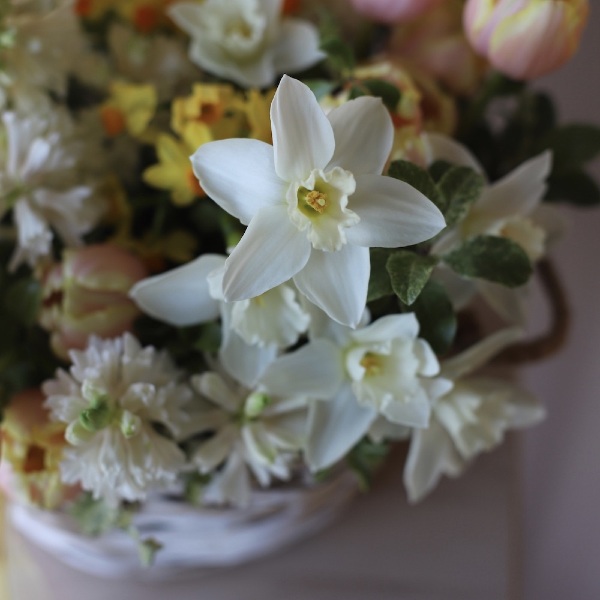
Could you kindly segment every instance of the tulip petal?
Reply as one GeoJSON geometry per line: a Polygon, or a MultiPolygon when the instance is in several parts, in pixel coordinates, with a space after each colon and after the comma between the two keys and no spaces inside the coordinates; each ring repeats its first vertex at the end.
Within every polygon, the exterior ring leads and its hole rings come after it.
{"type": "Polygon", "coordinates": [[[311,250],[310,242],[289,220],[286,207],[282,205],[261,209],[250,223],[244,235],[225,263],[225,270],[223,280],[223,293],[226,300],[231,301],[253,298],[286,281],[292,277],[305,266],[309,258],[311,250]]]}
{"type": "Polygon", "coordinates": [[[357,190],[349,199],[349,208],[360,216],[361,222],[347,230],[347,238],[349,243],[367,247],[401,247],[416,244],[430,239],[442,230],[446,225],[444,217],[438,208],[420,192],[406,183],[389,177],[370,175],[360,175],[356,178],[357,190]]]}
{"type": "Polygon", "coordinates": [[[313,303],[327,313],[329,317],[342,324],[354,327],[359,323],[365,309],[368,284],[370,273],[370,260],[368,248],[346,245],[339,251],[333,252],[313,251],[306,267],[295,276],[294,280],[299,290],[313,303]]]}
{"type": "Polygon", "coordinates": [[[317,340],[306,345],[294,352],[281,356],[270,365],[261,380],[261,385],[271,394],[281,396],[290,396],[299,395],[322,399],[328,399],[336,392],[342,382],[343,374],[343,367],[339,349],[331,342],[327,340],[317,340]]]}
{"type": "Polygon", "coordinates": [[[273,147],[259,140],[247,139],[227,139],[207,143],[201,146],[191,157],[194,172],[205,192],[223,209],[237,218],[244,224],[248,224],[257,211],[265,207],[284,203],[287,185],[275,173],[273,147]]]}
{"type": "Polygon", "coordinates": [[[219,314],[219,303],[210,295],[207,278],[209,273],[224,264],[225,259],[222,255],[206,254],[183,266],[159,275],[145,279],[139,282],[130,290],[129,295],[145,313],[159,320],[181,327],[206,322],[217,318],[219,314]]]}
{"type": "Polygon", "coordinates": [[[352,172],[355,176],[359,174],[381,175],[391,152],[394,138],[394,130],[391,118],[388,111],[379,98],[367,97],[362,97],[348,102],[333,110],[328,114],[328,118],[333,128],[335,139],[335,152],[327,169],[339,166],[352,172]]]}
{"type": "Polygon", "coordinates": [[[331,401],[314,401],[309,408],[308,427],[308,436],[305,452],[307,462],[313,471],[318,471],[330,466],[345,456],[350,449],[367,433],[371,425],[377,417],[376,410],[359,406],[349,385],[345,384],[331,401]]]}
{"type": "Polygon", "coordinates": [[[334,134],[330,123],[311,90],[304,84],[285,75],[281,81],[271,105],[271,118],[274,148],[274,157],[275,171],[280,178],[288,182],[301,181],[307,178],[312,170],[325,168],[333,156],[335,145],[334,134]]]}

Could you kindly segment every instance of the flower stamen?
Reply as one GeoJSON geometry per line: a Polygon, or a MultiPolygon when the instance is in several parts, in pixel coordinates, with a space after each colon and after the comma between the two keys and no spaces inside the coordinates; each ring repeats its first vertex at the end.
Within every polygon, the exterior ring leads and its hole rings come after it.
{"type": "Polygon", "coordinates": [[[379,356],[371,352],[367,352],[360,361],[360,365],[365,369],[365,376],[375,376],[381,373],[381,366],[379,356]]]}
{"type": "Polygon", "coordinates": [[[314,190],[307,193],[305,197],[305,203],[317,212],[317,213],[322,214],[327,206],[327,197],[324,193],[314,190]]]}

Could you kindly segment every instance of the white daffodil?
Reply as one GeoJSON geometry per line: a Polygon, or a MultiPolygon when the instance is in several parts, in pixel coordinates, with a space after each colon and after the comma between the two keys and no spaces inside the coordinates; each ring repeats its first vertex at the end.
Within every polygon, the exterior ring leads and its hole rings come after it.
{"type": "Polygon", "coordinates": [[[203,189],[223,208],[249,227],[225,263],[223,290],[226,301],[237,301],[255,297],[292,278],[299,291],[336,321],[354,327],[360,319],[365,307],[370,270],[369,247],[397,247],[420,243],[438,233],[445,225],[443,215],[425,196],[407,184],[381,174],[388,158],[393,140],[393,126],[389,114],[379,99],[363,97],[349,102],[325,115],[310,88],[284,75],[270,108],[274,146],[252,139],[233,139],[211,142],[200,147],[192,157],[193,167],[203,189]]]}
{"type": "Polygon", "coordinates": [[[88,186],[75,184],[75,171],[77,164],[77,146],[72,139],[73,133],[72,124],[65,113],[55,110],[54,115],[21,116],[13,112],[5,112],[2,117],[6,138],[5,161],[0,170],[0,217],[12,209],[14,224],[17,230],[17,246],[10,263],[10,268],[14,269],[24,262],[34,266],[39,258],[49,254],[54,230],[68,246],[78,245],[83,234],[87,232],[98,222],[103,206],[92,197],[93,190],[88,186]]]}
{"type": "MultiPolygon", "coordinates": [[[[548,150],[524,163],[503,178],[486,186],[478,200],[472,205],[465,219],[442,234],[430,250],[434,254],[443,255],[452,251],[463,242],[478,235],[489,235],[505,237],[520,245],[533,263],[545,255],[548,244],[561,228],[556,213],[547,207],[540,206],[547,187],[546,181],[551,169],[552,156],[548,150]]],[[[436,276],[442,280],[459,308],[468,303],[476,292],[481,294],[492,308],[503,318],[514,323],[523,322],[525,309],[524,288],[513,289],[494,283],[482,280],[465,280],[442,266],[436,276]]],[[[437,134],[428,134],[424,139],[430,164],[436,160],[444,160],[453,164],[467,166],[479,173],[484,174],[481,166],[468,149],[450,138],[437,134]]]]}
{"type": "Polygon", "coordinates": [[[67,424],[66,438],[70,445],[65,451],[61,467],[63,482],[77,484],[113,505],[122,500],[131,501],[143,500],[150,487],[174,482],[185,462],[185,456],[174,440],[186,434],[190,417],[186,408],[193,396],[191,389],[180,382],[181,375],[165,353],[157,353],[153,347],[142,348],[133,336],[126,334],[121,338],[106,340],[92,338],[86,351],[71,351],[73,364],[69,373],[59,369],[55,379],[45,382],[42,389],[48,397],[46,403],[53,419],[67,424]],[[166,437],[155,429],[156,423],[165,428],[172,437],[166,437]]]}
{"type": "Polygon", "coordinates": [[[221,414],[221,421],[213,436],[200,444],[192,459],[202,473],[209,474],[220,468],[213,476],[204,496],[205,502],[244,505],[249,502],[251,487],[248,467],[261,486],[268,486],[273,478],[284,480],[290,479],[293,466],[298,464],[307,433],[307,408],[309,398],[327,398],[334,392],[339,380],[339,365],[330,345],[319,342],[303,346],[300,350],[280,357],[269,365],[256,387],[249,389],[238,380],[234,372],[225,373],[209,372],[195,376],[191,381],[196,391],[213,403],[221,414]]]}
{"type": "Polygon", "coordinates": [[[373,428],[375,437],[380,437],[382,431],[409,427],[426,428],[429,424],[431,407],[435,399],[448,391],[452,384],[446,379],[439,377],[439,364],[435,355],[427,343],[418,337],[419,326],[414,314],[388,315],[359,330],[337,327],[337,331],[331,337],[332,327],[325,334],[336,340],[330,344],[336,348],[343,371],[343,378],[336,394],[327,401],[316,400],[311,404],[310,429],[306,452],[308,462],[314,470],[325,468],[341,458],[366,434],[373,428]],[[382,418],[392,425],[386,428],[379,422],[382,418]]]}
{"type": "Polygon", "coordinates": [[[425,429],[415,429],[412,434],[411,444],[404,472],[404,481],[410,501],[418,501],[435,487],[442,475],[458,476],[475,456],[500,444],[506,430],[530,426],[540,421],[546,412],[533,396],[511,383],[495,378],[470,375],[476,370],[487,363],[494,355],[520,337],[520,329],[507,329],[493,335],[468,350],[442,363],[441,374],[455,383],[451,390],[437,399],[434,404],[430,426],[425,429]]]}
{"type": "Polygon", "coordinates": [[[227,368],[235,372],[238,380],[249,386],[254,385],[264,369],[275,357],[279,350],[295,344],[308,327],[309,317],[297,300],[297,294],[291,285],[283,284],[253,299],[228,303],[224,301],[222,291],[222,269],[226,256],[208,254],[166,273],[140,281],[130,290],[130,295],[142,310],[153,317],[176,326],[185,326],[211,321],[221,316],[222,339],[219,354],[220,361],[227,368]]]}
{"type": "Polygon", "coordinates": [[[282,16],[283,0],[205,0],[201,3],[183,2],[174,4],[168,10],[169,15],[178,26],[189,34],[192,40],[189,52],[191,60],[203,69],[223,78],[231,80],[243,87],[266,87],[272,84],[277,74],[300,71],[313,65],[323,59],[324,55],[319,49],[319,38],[317,28],[307,21],[282,16]]]}

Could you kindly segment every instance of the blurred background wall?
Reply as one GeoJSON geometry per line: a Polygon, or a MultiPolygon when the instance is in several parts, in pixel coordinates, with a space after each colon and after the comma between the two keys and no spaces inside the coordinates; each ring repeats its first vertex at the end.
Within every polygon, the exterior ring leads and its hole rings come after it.
{"type": "MultiPolygon", "coordinates": [[[[600,596],[600,208],[564,211],[570,223],[565,240],[554,250],[553,255],[568,291],[572,315],[572,327],[568,344],[559,355],[527,370],[525,377],[529,387],[546,403],[548,414],[546,422],[522,435],[523,455],[523,487],[525,499],[525,555],[523,564],[525,600],[597,600],[600,596]]],[[[592,122],[600,126],[600,0],[592,0],[591,16],[578,56],[561,71],[539,81],[538,87],[552,91],[557,101],[562,122],[592,122]]],[[[596,178],[600,182],[600,160],[593,167],[596,178]]]]}

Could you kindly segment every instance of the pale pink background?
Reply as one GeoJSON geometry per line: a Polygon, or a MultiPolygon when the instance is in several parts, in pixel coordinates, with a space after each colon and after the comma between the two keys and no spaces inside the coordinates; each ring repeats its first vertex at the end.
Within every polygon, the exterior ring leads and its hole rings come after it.
{"type": "MultiPolygon", "coordinates": [[[[526,380],[548,406],[547,422],[521,436],[524,453],[525,533],[525,549],[524,574],[525,600],[597,600],[600,596],[600,281],[599,274],[600,252],[600,209],[566,212],[571,224],[568,238],[553,252],[569,292],[573,316],[572,333],[567,347],[559,356],[528,370],[526,380]]],[[[600,124],[600,2],[593,0],[591,17],[580,52],[575,59],[559,72],[540,81],[539,87],[552,90],[558,100],[561,116],[566,122],[585,121],[600,124]]],[[[597,161],[593,168],[600,181],[600,166],[597,161]]]]}

